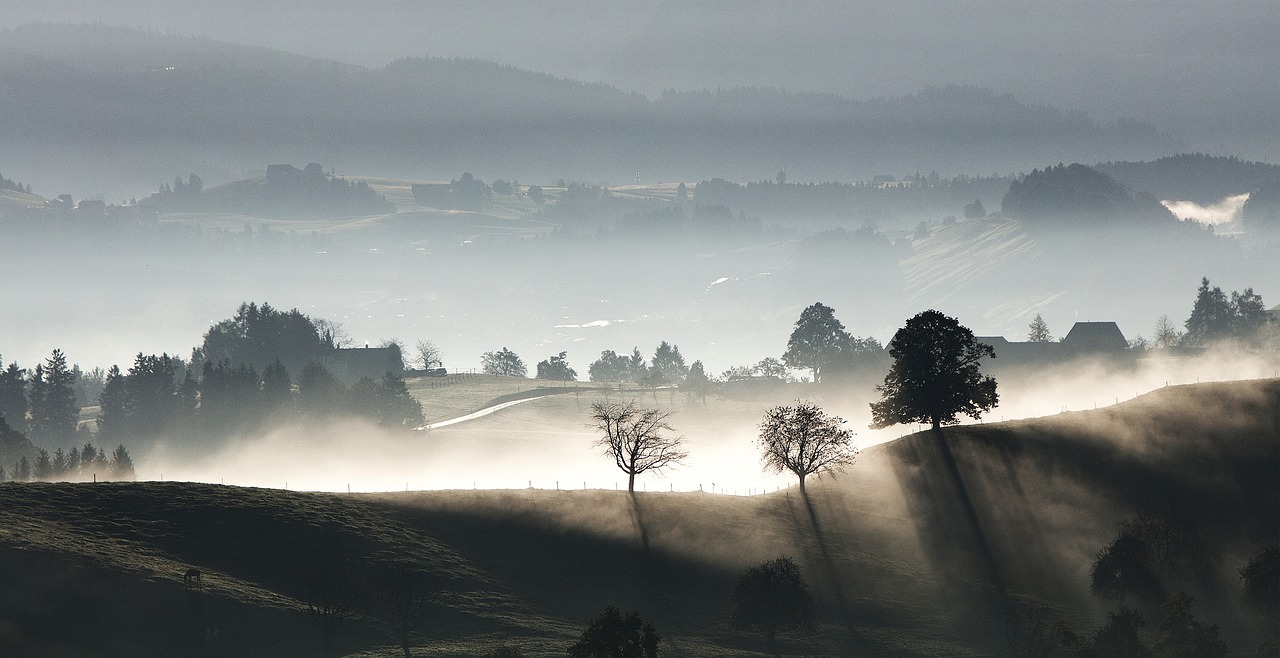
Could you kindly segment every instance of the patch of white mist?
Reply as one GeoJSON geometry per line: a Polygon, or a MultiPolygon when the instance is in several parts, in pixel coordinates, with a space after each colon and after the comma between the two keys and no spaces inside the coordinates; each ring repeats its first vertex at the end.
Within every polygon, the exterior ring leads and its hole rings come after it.
{"type": "Polygon", "coordinates": [[[1241,209],[1250,196],[1246,193],[1226,197],[1217,203],[1204,206],[1191,201],[1175,200],[1161,200],[1162,204],[1181,220],[1194,220],[1207,224],[1222,224],[1232,222],[1239,218],[1241,209]]]}

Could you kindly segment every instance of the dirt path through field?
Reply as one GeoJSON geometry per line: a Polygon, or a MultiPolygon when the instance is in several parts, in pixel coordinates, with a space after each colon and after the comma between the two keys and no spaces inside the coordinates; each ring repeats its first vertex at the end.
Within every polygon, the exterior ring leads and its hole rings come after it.
{"type": "Polygon", "coordinates": [[[417,431],[436,429],[476,419],[517,404],[546,397],[553,394],[547,394],[535,397],[531,397],[508,401],[481,409],[466,415],[422,426],[414,429],[417,431]]]}
{"type": "Polygon", "coordinates": [[[415,428],[415,431],[421,431],[440,428],[476,419],[517,404],[550,396],[587,390],[579,387],[567,388],[532,390],[498,397],[494,400],[505,400],[464,415],[415,428]]]}

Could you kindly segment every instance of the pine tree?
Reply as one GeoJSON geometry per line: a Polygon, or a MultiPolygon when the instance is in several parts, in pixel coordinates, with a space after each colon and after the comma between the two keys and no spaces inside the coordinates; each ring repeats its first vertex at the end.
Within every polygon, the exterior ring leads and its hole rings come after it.
{"type": "Polygon", "coordinates": [[[1234,313],[1229,299],[1220,287],[1210,287],[1209,278],[1203,277],[1192,312],[1185,324],[1186,328],[1185,341],[1192,346],[1203,346],[1220,339],[1228,337],[1232,334],[1234,313]]]}
{"type": "Polygon", "coordinates": [[[126,380],[118,366],[112,365],[107,374],[103,390],[99,397],[100,411],[97,423],[100,436],[102,440],[113,440],[127,435],[128,431],[127,425],[128,419],[126,408],[126,380]]]}
{"type": "Polygon", "coordinates": [[[134,480],[135,476],[134,465],[128,452],[125,447],[121,444],[113,451],[110,470],[113,479],[120,480],[134,480]]]}
{"type": "Polygon", "coordinates": [[[1029,325],[1028,342],[1044,343],[1053,342],[1054,338],[1050,332],[1047,324],[1039,313],[1029,325]]]}
{"type": "Polygon", "coordinates": [[[29,409],[27,390],[26,371],[18,367],[17,362],[11,362],[7,368],[0,372],[0,418],[4,418],[10,428],[21,433],[26,433],[28,427],[27,420],[27,413],[29,409]]]}
{"type": "Polygon", "coordinates": [[[47,481],[52,479],[53,471],[52,461],[47,450],[40,448],[38,451],[33,474],[36,481],[47,481]]]}
{"type": "Polygon", "coordinates": [[[60,447],[54,451],[52,462],[53,475],[55,479],[63,479],[67,473],[67,456],[63,449],[60,447]]]}
{"type": "Polygon", "coordinates": [[[81,464],[81,455],[79,449],[73,446],[67,455],[66,468],[66,474],[69,479],[73,479],[79,475],[81,464]]]}
{"type": "Polygon", "coordinates": [[[128,420],[129,433],[145,436],[158,436],[172,429],[175,418],[176,401],[175,370],[172,358],[165,354],[160,356],[139,354],[125,379],[125,409],[128,420]]]}
{"type": "Polygon", "coordinates": [[[676,385],[683,381],[689,370],[685,363],[684,357],[680,352],[678,346],[672,345],[666,341],[662,341],[656,349],[651,364],[654,381],[660,385],[676,385]]]}
{"type": "Polygon", "coordinates": [[[74,375],[68,367],[66,359],[61,350],[55,349],[44,364],[38,365],[31,378],[31,438],[48,443],[66,443],[75,440],[80,407],[76,400],[74,375]]]}

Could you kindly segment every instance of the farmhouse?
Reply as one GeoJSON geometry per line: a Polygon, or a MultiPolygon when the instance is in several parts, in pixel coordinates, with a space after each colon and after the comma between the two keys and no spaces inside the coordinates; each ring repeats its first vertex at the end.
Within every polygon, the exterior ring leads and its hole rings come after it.
{"type": "Polygon", "coordinates": [[[1114,322],[1076,322],[1061,343],[1075,353],[1088,354],[1113,354],[1121,352],[1127,349],[1128,343],[1122,332],[1114,322]]]}
{"type": "Polygon", "coordinates": [[[279,182],[287,180],[303,173],[291,164],[268,164],[266,171],[266,178],[268,182],[279,182]]]}
{"type": "Polygon", "coordinates": [[[340,348],[329,351],[324,357],[321,364],[336,378],[347,383],[353,383],[365,377],[380,380],[389,373],[399,377],[404,373],[400,350],[395,347],[366,347],[364,348],[340,348]]]}
{"type": "Polygon", "coordinates": [[[1001,336],[983,336],[975,337],[978,341],[992,346],[997,354],[994,361],[984,362],[984,368],[988,367],[997,372],[1018,369],[1049,367],[1073,360],[1086,358],[1101,359],[1117,363],[1134,358],[1128,350],[1128,342],[1115,322],[1077,322],[1060,342],[1012,342],[1001,336]]]}

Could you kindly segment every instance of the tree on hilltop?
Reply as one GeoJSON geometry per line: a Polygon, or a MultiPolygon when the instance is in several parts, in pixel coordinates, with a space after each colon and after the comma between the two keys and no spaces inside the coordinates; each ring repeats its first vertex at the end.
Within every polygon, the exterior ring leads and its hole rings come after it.
{"type": "Polygon", "coordinates": [[[576,371],[570,367],[567,361],[567,354],[564,350],[557,355],[549,358],[549,359],[541,361],[537,364],[536,379],[542,379],[560,381],[572,381],[576,379],[577,375],[576,371]]]}
{"type": "Polygon", "coordinates": [[[601,352],[600,358],[590,364],[588,371],[590,382],[620,383],[628,379],[628,361],[627,357],[619,355],[612,350],[605,350],[601,352]]]}
{"type": "Polygon", "coordinates": [[[515,353],[504,346],[501,350],[484,353],[481,358],[482,370],[485,374],[502,376],[527,377],[527,367],[521,358],[515,353]]]}
{"type": "Polygon", "coordinates": [[[674,412],[651,408],[639,408],[633,399],[625,404],[615,403],[593,403],[591,417],[594,422],[588,426],[599,430],[602,435],[596,442],[603,450],[604,455],[613,459],[617,467],[628,475],[628,492],[634,495],[634,482],[637,475],[651,471],[656,473],[679,464],[687,458],[688,453],[681,450],[682,439],[668,435],[674,430],[667,421],[674,412]]]}
{"type": "Polygon", "coordinates": [[[684,356],[680,353],[678,346],[670,344],[666,341],[662,341],[656,349],[650,365],[651,381],[658,386],[676,385],[683,381],[690,369],[685,364],[684,356]]]}
{"type": "Polygon", "coordinates": [[[442,355],[440,350],[432,341],[424,339],[419,339],[416,344],[417,352],[417,359],[415,364],[427,370],[442,367],[442,355]]]}
{"type": "Polygon", "coordinates": [[[846,422],[838,416],[829,416],[817,405],[807,402],[798,401],[794,406],[779,406],[769,409],[760,425],[758,444],[765,469],[772,472],[790,471],[799,478],[799,488],[802,496],[806,495],[806,478],[810,475],[839,471],[852,463],[858,451],[852,444],[852,434],[841,426],[846,422]]]}
{"type": "Polygon", "coordinates": [[[883,395],[881,401],[872,403],[873,428],[916,422],[929,422],[933,429],[958,422],[957,417],[961,413],[976,419],[998,403],[997,382],[991,377],[982,375],[979,366],[981,358],[995,358],[994,348],[976,340],[972,332],[954,319],[934,310],[927,310],[909,319],[890,342],[890,354],[894,362],[882,385],[875,389],[883,395]]]}

